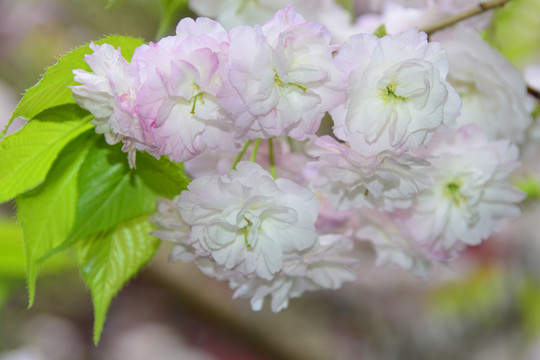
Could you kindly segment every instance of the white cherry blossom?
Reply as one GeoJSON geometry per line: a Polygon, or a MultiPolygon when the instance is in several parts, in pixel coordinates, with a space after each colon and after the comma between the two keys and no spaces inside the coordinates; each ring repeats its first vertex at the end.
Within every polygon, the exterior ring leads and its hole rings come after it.
{"type": "Polygon", "coordinates": [[[385,151],[400,152],[405,148],[413,149],[427,142],[432,135],[440,126],[450,124],[457,118],[461,104],[459,96],[446,80],[448,69],[448,61],[446,53],[439,43],[427,42],[427,36],[416,29],[411,29],[401,34],[378,38],[373,35],[361,34],[351,37],[348,43],[342,46],[335,60],[338,67],[343,72],[343,81],[348,81],[347,99],[344,107],[331,113],[335,122],[334,132],[342,140],[347,141],[354,150],[366,156],[376,155],[385,151]]]}
{"type": "Polygon", "coordinates": [[[432,165],[427,171],[433,180],[433,185],[417,194],[408,224],[422,244],[439,244],[448,251],[461,244],[476,245],[496,231],[501,219],[517,217],[521,212],[518,204],[526,195],[510,185],[508,178],[518,165],[518,148],[507,140],[489,141],[484,133],[475,125],[468,125],[459,129],[456,134],[448,133],[437,134],[424,151],[433,157],[429,160],[432,165]]]}
{"type": "Polygon", "coordinates": [[[236,269],[245,274],[253,274],[269,280],[281,269],[284,255],[303,250],[313,245],[317,237],[315,226],[319,204],[313,193],[289,180],[281,179],[274,180],[269,173],[253,162],[239,162],[234,170],[223,176],[212,176],[195,179],[188,185],[188,190],[181,193],[177,200],[180,214],[185,222],[190,225],[190,240],[199,242],[206,251],[210,252],[216,263],[228,269],[236,269]]]}

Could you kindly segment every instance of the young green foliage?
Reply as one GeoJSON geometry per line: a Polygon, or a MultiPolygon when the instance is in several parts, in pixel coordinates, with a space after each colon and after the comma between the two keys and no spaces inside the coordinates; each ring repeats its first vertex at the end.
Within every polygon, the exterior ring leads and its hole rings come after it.
{"type": "Polygon", "coordinates": [[[145,264],[152,258],[159,244],[159,240],[149,236],[152,226],[144,216],[119,225],[112,230],[97,234],[78,243],[76,249],[82,275],[92,294],[95,315],[94,322],[94,343],[97,345],[102,331],[107,311],[111,301],[125,283],[145,264]]]}
{"type": "Polygon", "coordinates": [[[24,230],[24,247],[26,258],[26,270],[29,298],[29,306],[33,305],[35,293],[35,285],[38,269],[41,264],[40,258],[44,255],[58,246],[65,240],[73,224],[77,202],[77,181],[78,173],[91,145],[95,142],[97,136],[88,131],[74,140],[60,153],[57,160],[53,165],[46,180],[36,191],[18,198],[16,202],[19,221],[22,225],[24,230]]]}
{"type": "Polygon", "coordinates": [[[74,105],[68,105],[60,107],[50,108],[37,115],[36,118],[17,132],[6,137],[0,143],[0,202],[5,202],[41,184],[44,180],[53,162],[62,149],[73,139],[85,131],[91,129],[90,114],[74,105]]]}

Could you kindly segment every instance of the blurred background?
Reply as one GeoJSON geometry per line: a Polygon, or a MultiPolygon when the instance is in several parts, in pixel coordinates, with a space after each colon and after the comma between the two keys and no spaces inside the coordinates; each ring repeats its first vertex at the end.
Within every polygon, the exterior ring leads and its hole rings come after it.
{"type": "MultiPolygon", "coordinates": [[[[99,347],[92,344],[92,302],[69,252],[58,255],[42,268],[37,284],[37,294],[34,306],[29,310],[24,275],[24,259],[21,230],[14,218],[14,203],[0,205],[0,360],[189,359],[199,360],[306,359],[491,359],[540,359],[540,234],[538,227],[540,200],[532,194],[523,204],[524,216],[503,225],[498,234],[481,245],[467,250],[460,259],[446,267],[438,267],[427,280],[401,270],[376,267],[369,247],[365,248],[365,258],[356,269],[358,281],[346,284],[340,291],[308,293],[291,301],[289,308],[275,315],[266,308],[254,313],[246,300],[233,300],[227,285],[206,277],[194,266],[166,262],[170,246],[164,243],[153,261],[121,291],[112,303],[99,347]]],[[[149,41],[172,32],[177,21],[184,16],[194,16],[184,7],[176,7],[173,1],[145,0],[0,0],[0,129],[4,126],[25,89],[33,85],[48,66],[52,65],[60,55],[81,44],[112,34],[137,36],[149,41]],[[164,4],[172,4],[172,11],[164,11],[164,4]]]]}

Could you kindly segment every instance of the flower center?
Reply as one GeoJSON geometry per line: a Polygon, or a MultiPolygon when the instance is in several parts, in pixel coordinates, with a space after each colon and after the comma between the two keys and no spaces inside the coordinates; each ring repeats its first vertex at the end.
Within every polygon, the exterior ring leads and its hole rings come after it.
{"type": "Polygon", "coordinates": [[[285,88],[288,86],[293,86],[298,88],[304,92],[308,91],[307,90],[307,88],[295,83],[283,83],[279,77],[280,76],[276,73],[274,80],[275,83],[278,87],[285,88]]]}
{"type": "Polygon", "coordinates": [[[466,198],[460,191],[461,186],[462,186],[461,182],[456,180],[457,181],[453,181],[446,184],[445,187],[444,193],[447,198],[451,199],[454,204],[458,206],[460,206],[466,202],[466,198]]]}
{"type": "Polygon", "coordinates": [[[192,104],[191,110],[190,112],[192,115],[195,114],[195,109],[197,101],[198,99],[204,106],[204,97],[203,97],[205,93],[204,91],[200,91],[200,88],[198,84],[194,83],[194,93],[195,93],[189,101],[190,104],[192,104]]]}
{"type": "Polygon", "coordinates": [[[406,98],[398,95],[396,93],[397,85],[399,85],[395,82],[392,82],[385,87],[387,88],[382,89],[382,97],[385,102],[393,102],[402,101],[402,102],[406,101],[406,98]]]}

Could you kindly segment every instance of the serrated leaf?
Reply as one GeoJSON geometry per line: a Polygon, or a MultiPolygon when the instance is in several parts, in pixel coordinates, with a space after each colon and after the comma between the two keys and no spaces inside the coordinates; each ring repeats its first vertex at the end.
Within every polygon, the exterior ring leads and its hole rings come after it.
{"type": "Polygon", "coordinates": [[[130,169],[126,154],[121,151],[121,144],[110,147],[103,138],[92,147],[81,168],[78,180],[78,199],[76,217],[73,227],[64,246],[68,246],[81,239],[101,231],[108,230],[119,224],[136,217],[153,212],[156,207],[155,194],[144,183],[134,169],[130,169]]]}
{"type": "Polygon", "coordinates": [[[41,264],[39,260],[42,256],[58,246],[65,240],[70,231],[75,218],[77,199],[77,176],[81,166],[91,146],[96,140],[96,136],[91,130],[72,141],[59,155],[57,160],[53,165],[46,180],[37,192],[17,198],[17,216],[23,227],[24,237],[24,247],[26,259],[26,273],[29,297],[29,308],[33,304],[35,293],[35,285],[38,269],[41,264]]]}
{"type": "MultiPolygon", "coordinates": [[[[9,125],[15,118],[20,117],[28,119],[32,119],[41,112],[51,107],[66,104],[75,103],[69,86],[76,85],[72,71],[75,69],[81,69],[90,70],[84,59],[84,55],[93,53],[88,45],[84,45],[71,51],[59,59],[57,63],[49,67],[39,82],[27,90],[12,115],[5,129],[7,129],[9,125]]],[[[128,60],[130,60],[135,48],[144,43],[141,39],[125,36],[119,36],[115,35],[106,37],[94,43],[99,44],[108,43],[115,47],[120,47],[123,56],[128,60]]]]}
{"type": "Polygon", "coordinates": [[[92,128],[89,114],[76,106],[68,105],[46,110],[39,115],[44,121],[32,121],[17,132],[6,137],[0,142],[0,203],[11,199],[37,186],[43,182],[53,162],[62,149],[73,139],[85,131],[92,128]]]}
{"type": "Polygon", "coordinates": [[[94,343],[98,343],[103,327],[107,311],[111,301],[126,282],[145,264],[152,258],[160,241],[148,235],[152,228],[146,217],[138,218],[117,226],[113,231],[101,233],[88,238],[78,243],[76,247],[77,256],[83,278],[91,292],[94,305],[94,343]]]}
{"type": "Polygon", "coordinates": [[[148,187],[152,189],[156,195],[172,198],[187,188],[190,180],[185,174],[181,166],[170,161],[163,157],[158,160],[146,153],[141,153],[137,155],[137,173],[142,179],[148,187]]]}

